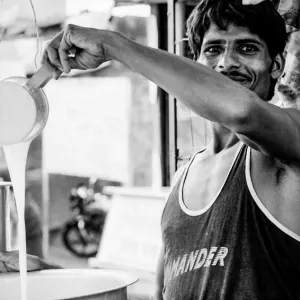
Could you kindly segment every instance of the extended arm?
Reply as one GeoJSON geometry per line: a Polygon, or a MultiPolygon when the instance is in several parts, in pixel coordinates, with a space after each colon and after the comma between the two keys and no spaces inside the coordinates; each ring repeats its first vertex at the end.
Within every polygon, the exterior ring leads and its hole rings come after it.
{"type": "Polygon", "coordinates": [[[47,53],[51,63],[59,67],[63,66],[65,71],[69,72],[71,68],[93,68],[105,61],[112,59],[122,62],[136,72],[141,74],[181,101],[202,117],[222,125],[238,135],[240,139],[261,152],[282,159],[300,162],[300,140],[299,136],[300,124],[300,116],[297,110],[284,110],[262,100],[254,93],[237,83],[207,67],[186,58],[177,56],[161,50],[152,48],[138,44],[117,33],[69,25],[62,36],[58,37],[49,46],[47,53]],[[82,50],[73,58],[68,58],[67,53],[75,45],[82,50]]]}
{"type": "Polygon", "coordinates": [[[157,84],[193,110],[202,117],[220,124],[236,133],[242,141],[261,152],[282,159],[300,163],[300,112],[293,109],[282,109],[261,99],[254,93],[219,73],[200,64],[186,58],[173,55],[167,52],[143,46],[121,37],[112,41],[112,46],[108,49],[113,58],[118,60],[157,84]]]}

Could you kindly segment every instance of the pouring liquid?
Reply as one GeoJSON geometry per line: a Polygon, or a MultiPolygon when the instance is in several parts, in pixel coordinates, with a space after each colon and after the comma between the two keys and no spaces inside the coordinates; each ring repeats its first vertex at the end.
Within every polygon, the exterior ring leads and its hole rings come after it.
{"type": "Polygon", "coordinates": [[[26,242],[25,219],[25,174],[27,157],[29,148],[31,141],[16,144],[3,146],[4,151],[8,167],[12,183],[14,192],[17,209],[18,217],[18,236],[19,256],[20,278],[21,291],[20,300],[27,300],[27,271],[26,248],[26,242]]]}

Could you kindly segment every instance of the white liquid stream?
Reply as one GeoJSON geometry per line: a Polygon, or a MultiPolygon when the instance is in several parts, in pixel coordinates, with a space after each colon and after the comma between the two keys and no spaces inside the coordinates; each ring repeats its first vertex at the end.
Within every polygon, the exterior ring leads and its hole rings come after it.
{"type": "Polygon", "coordinates": [[[27,157],[29,148],[31,141],[17,144],[3,146],[3,148],[5,155],[10,175],[13,187],[16,203],[18,215],[18,235],[19,257],[20,274],[21,296],[20,300],[27,300],[27,271],[26,248],[26,242],[25,219],[25,174],[27,157]]]}

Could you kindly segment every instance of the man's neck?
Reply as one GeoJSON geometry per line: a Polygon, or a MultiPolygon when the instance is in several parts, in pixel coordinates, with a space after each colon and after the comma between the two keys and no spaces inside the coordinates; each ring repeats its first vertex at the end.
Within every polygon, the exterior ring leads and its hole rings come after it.
{"type": "Polygon", "coordinates": [[[216,154],[235,145],[240,141],[236,135],[236,134],[232,132],[228,129],[216,123],[211,123],[211,128],[210,133],[211,131],[211,137],[210,141],[208,145],[208,149],[210,150],[212,154],[216,154]]]}

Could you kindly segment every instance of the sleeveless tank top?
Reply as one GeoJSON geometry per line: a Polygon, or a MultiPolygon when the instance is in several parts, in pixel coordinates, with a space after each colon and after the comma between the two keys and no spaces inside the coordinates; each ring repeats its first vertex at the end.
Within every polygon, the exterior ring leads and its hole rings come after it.
{"type": "Polygon", "coordinates": [[[279,223],[266,209],[257,197],[251,182],[249,165],[250,157],[250,151],[243,143],[237,153],[226,180],[220,192],[210,205],[199,211],[191,211],[186,208],[182,199],[182,186],[193,158],[171,192],[164,209],[161,222],[162,228],[162,236],[165,247],[164,258],[164,285],[163,294],[164,300],[277,300],[300,299],[300,237],[279,223]]]}

